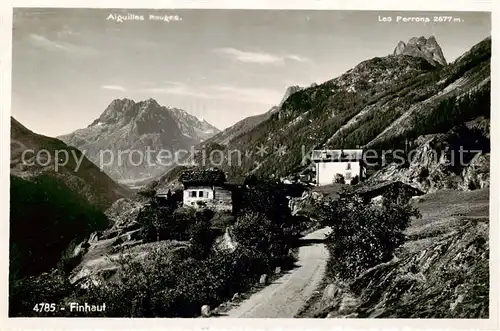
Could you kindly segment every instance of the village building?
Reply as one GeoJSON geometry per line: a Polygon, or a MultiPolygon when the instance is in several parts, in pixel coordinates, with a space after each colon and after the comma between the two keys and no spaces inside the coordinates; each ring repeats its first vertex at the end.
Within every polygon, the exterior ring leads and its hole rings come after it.
{"type": "Polygon", "coordinates": [[[313,150],[312,152],[311,159],[314,164],[315,172],[315,182],[317,186],[329,185],[338,181],[341,177],[344,184],[355,184],[356,181],[360,181],[365,177],[366,173],[363,160],[363,150],[359,149],[325,149],[321,150],[313,150]]]}
{"type": "Polygon", "coordinates": [[[199,169],[195,170],[190,170],[183,173],[180,179],[183,186],[183,206],[199,209],[207,208],[222,211],[227,211],[231,212],[233,208],[233,196],[234,186],[230,184],[226,183],[224,173],[216,169],[199,169]]]}
{"type": "Polygon", "coordinates": [[[407,203],[411,198],[415,196],[419,196],[424,194],[424,192],[408,184],[404,183],[400,181],[385,181],[377,183],[372,183],[369,185],[363,185],[351,192],[353,194],[359,195],[362,198],[367,202],[373,202],[378,203],[382,201],[384,197],[389,198],[394,202],[401,204],[407,203]]]}

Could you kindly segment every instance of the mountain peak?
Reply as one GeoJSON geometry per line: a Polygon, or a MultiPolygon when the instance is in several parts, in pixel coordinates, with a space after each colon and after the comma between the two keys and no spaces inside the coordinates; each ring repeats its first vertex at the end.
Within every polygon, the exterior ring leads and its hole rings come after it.
{"type": "Polygon", "coordinates": [[[441,48],[436,39],[432,34],[429,38],[423,36],[410,38],[407,43],[400,41],[396,46],[393,52],[393,55],[407,55],[416,57],[420,57],[426,59],[430,63],[435,66],[443,66],[447,64],[445,59],[441,48]]]}
{"type": "Polygon", "coordinates": [[[158,102],[154,99],[153,98],[149,98],[141,102],[142,103],[147,106],[159,106],[158,102]]]}
{"type": "Polygon", "coordinates": [[[295,85],[287,87],[284,95],[278,106],[279,107],[281,107],[288,98],[288,97],[297,92],[303,89],[304,88],[297,85],[295,85]]]}

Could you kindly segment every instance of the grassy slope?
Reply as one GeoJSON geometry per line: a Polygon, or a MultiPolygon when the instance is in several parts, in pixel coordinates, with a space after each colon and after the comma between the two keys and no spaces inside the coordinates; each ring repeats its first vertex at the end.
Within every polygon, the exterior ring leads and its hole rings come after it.
{"type": "Polygon", "coordinates": [[[19,143],[12,144],[16,150],[11,151],[12,159],[19,158],[21,150],[25,148],[36,151],[45,150],[49,151],[52,157],[52,161],[47,167],[37,166],[26,166],[22,165],[20,160],[16,163],[11,163],[11,174],[23,178],[32,178],[42,174],[49,175],[59,179],[63,182],[70,188],[85,197],[91,203],[103,209],[109,207],[113,202],[122,197],[127,196],[131,193],[125,188],[116,183],[85,157],[78,169],[73,153],[79,160],[82,153],[77,149],[69,146],[58,139],[37,134],[31,131],[18,122],[13,118],[11,118],[11,137],[12,141],[19,142],[25,146],[19,150],[19,143]],[[69,154],[68,163],[64,166],[60,167],[57,172],[54,169],[54,155],[57,150],[61,151],[66,150],[69,154]]]}
{"type": "Polygon", "coordinates": [[[117,184],[86,158],[84,158],[78,171],[74,156],[81,157],[81,152],[57,139],[34,133],[11,117],[11,160],[10,202],[10,248],[11,274],[13,278],[36,274],[56,266],[66,249],[92,232],[107,227],[109,222],[102,212],[117,199],[129,195],[129,191],[117,184]],[[46,150],[51,154],[52,162],[45,166],[37,165],[24,165],[20,159],[21,152],[29,148],[35,151],[46,150]],[[54,160],[55,151],[67,151],[70,155],[68,164],[55,171],[54,160]]]}
{"type": "Polygon", "coordinates": [[[10,199],[10,270],[12,278],[23,277],[29,275],[34,275],[55,267],[70,244],[82,240],[94,231],[103,229],[108,226],[108,221],[104,214],[96,207],[92,205],[83,197],[71,189],[61,181],[51,176],[42,175],[30,181],[11,176],[10,199]]]}

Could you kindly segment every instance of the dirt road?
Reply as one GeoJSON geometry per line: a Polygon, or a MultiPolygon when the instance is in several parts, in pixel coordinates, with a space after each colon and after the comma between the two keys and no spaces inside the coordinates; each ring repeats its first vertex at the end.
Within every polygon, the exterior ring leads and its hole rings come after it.
{"type": "Polygon", "coordinates": [[[227,317],[262,318],[292,318],[306,302],[311,296],[321,281],[323,277],[326,265],[328,254],[326,247],[320,242],[328,231],[326,228],[311,233],[303,238],[304,243],[299,249],[297,265],[299,266],[242,302],[240,305],[230,310],[226,313],[227,317]]]}

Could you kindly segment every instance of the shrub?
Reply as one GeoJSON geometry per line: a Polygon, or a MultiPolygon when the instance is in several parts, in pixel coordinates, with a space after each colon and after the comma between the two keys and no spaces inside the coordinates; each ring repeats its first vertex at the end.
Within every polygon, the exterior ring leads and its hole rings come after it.
{"type": "Polygon", "coordinates": [[[66,276],[62,271],[54,269],[36,276],[27,277],[20,280],[11,280],[9,283],[9,317],[21,316],[25,317],[34,316],[38,317],[43,316],[59,316],[59,311],[52,312],[34,311],[35,305],[42,303],[54,303],[59,304],[62,300],[70,295],[75,290],[68,280],[66,276]]]}
{"type": "Polygon", "coordinates": [[[334,179],[334,183],[341,184],[345,184],[345,179],[343,175],[341,174],[336,174],[334,179]]]}
{"type": "Polygon", "coordinates": [[[381,207],[374,204],[365,202],[360,197],[352,196],[341,193],[338,199],[327,203],[320,207],[321,222],[326,226],[330,226],[332,231],[327,238],[329,248],[335,261],[332,272],[334,276],[343,279],[350,279],[357,276],[367,269],[391,259],[396,248],[403,244],[405,240],[404,230],[408,227],[412,216],[419,216],[418,211],[409,205],[397,204],[390,200],[385,198],[381,207]]]}
{"type": "Polygon", "coordinates": [[[169,240],[187,240],[190,238],[189,233],[190,228],[200,221],[207,222],[213,217],[214,212],[208,209],[198,210],[191,208],[181,208],[177,209],[173,206],[160,206],[152,201],[148,206],[144,207],[139,214],[137,218],[138,223],[142,225],[141,233],[143,238],[148,241],[169,240]]]}
{"type": "Polygon", "coordinates": [[[249,289],[267,269],[262,253],[242,246],[232,253],[215,252],[205,259],[199,260],[190,257],[186,258],[178,258],[173,252],[166,249],[161,249],[154,251],[143,261],[135,260],[131,257],[125,257],[120,260],[121,267],[116,281],[107,283],[99,287],[92,286],[80,300],[97,304],[106,302],[107,310],[101,315],[111,317],[191,317],[199,315],[201,306],[207,304],[213,307],[230,298],[237,292],[241,293],[249,289]]]}
{"type": "Polygon", "coordinates": [[[422,167],[420,170],[418,177],[419,182],[422,182],[429,177],[429,169],[426,167],[422,167]]]}

